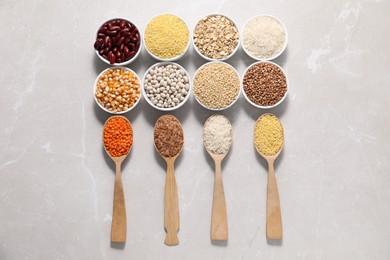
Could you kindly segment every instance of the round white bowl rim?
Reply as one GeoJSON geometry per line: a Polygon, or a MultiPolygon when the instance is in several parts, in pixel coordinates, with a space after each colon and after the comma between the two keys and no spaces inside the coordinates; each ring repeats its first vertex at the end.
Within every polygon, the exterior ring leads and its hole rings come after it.
{"type": "Polygon", "coordinates": [[[101,56],[97,50],[95,48],[95,52],[100,59],[107,64],[111,66],[115,66],[118,67],[127,65],[131,63],[136,60],[136,59],[139,55],[141,51],[142,45],[142,36],[138,26],[133,22],[125,18],[117,17],[118,18],[113,18],[106,21],[98,27],[98,29],[96,33],[95,40],[94,40],[95,42],[98,34],[99,29],[103,26],[102,25],[108,22],[119,19],[122,20],[124,20],[130,23],[135,26],[138,30],[138,31],[140,38],[140,44],[139,48],[134,56],[130,59],[126,61],[120,63],[116,63],[112,64],[107,60],[101,56]]]}
{"type": "Polygon", "coordinates": [[[144,98],[150,106],[158,110],[163,111],[173,111],[179,108],[185,104],[189,98],[192,88],[192,86],[188,71],[178,63],[170,61],[163,61],[154,64],[147,69],[143,77],[142,82],[142,87],[141,85],[142,91],[142,95],[143,93],[144,98]],[[152,103],[150,99],[147,97],[145,87],[145,79],[151,69],[156,67],[159,66],[164,66],[167,65],[175,65],[177,66],[184,71],[188,79],[189,89],[186,96],[185,96],[183,101],[182,101],[176,106],[168,108],[162,108],[158,107],[152,103]]]}
{"type": "Polygon", "coordinates": [[[200,52],[195,44],[194,39],[192,39],[192,43],[193,47],[198,54],[204,59],[208,61],[223,61],[227,60],[233,56],[238,50],[240,45],[240,33],[237,25],[229,16],[222,14],[208,14],[199,19],[195,26],[193,32],[193,36],[195,32],[195,30],[197,26],[201,20],[207,17],[216,16],[222,16],[232,22],[235,27],[236,27],[238,35],[239,35],[238,41],[236,46],[233,50],[232,53],[225,57],[220,59],[211,58],[207,56],[206,56],[200,52]]]}
{"type": "Polygon", "coordinates": [[[282,21],[278,18],[272,15],[268,14],[259,14],[261,15],[257,15],[250,18],[246,21],[241,32],[241,37],[240,37],[242,40],[241,44],[244,51],[248,56],[255,60],[260,61],[269,61],[273,60],[277,58],[284,52],[287,47],[288,39],[288,33],[286,27],[282,21]],[[280,23],[284,30],[285,34],[285,42],[283,47],[280,52],[271,57],[267,58],[260,58],[253,55],[249,53],[250,52],[246,49],[243,38],[245,36],[243,35],[246,27],[248,23],[258,17],[270,17],[274,19],[278,22],[280,23]]]}
{"type": "Polygon", "coordinates": [[[265,61],[261,60],[263,61],[257,61],[248,66],[245,70],[242,76],[241,80],[241,84],[242,92],[245,98],[249,103],[255,107],[263,109],[268,109],[273,108],[277,106],[282,103],[287,96],[287,95],[289,91],[289,81],[286,73],[283,68],[279,65],[271,61],[265,61]],[[287,90],[286,91],[284,95],[278,102],[273,105],[269,106],[261,106],[256,104],[249,99],[245,92],[244,87],[243,81],[246,74],[249,69],[255,65],[261,63],[268,63],[276,66],[281,70],[284,75],[286,79],[287,90]]]}
{"type": "Polygon", "coordinates": [[[99,79],[105,72],[109,70],[122,69],[132,72],[136,77],[140,85],[141,90],[142,88],[141,81],[138,75],[134,71],[129,68],[125,67],[109,67],[102,71],[97,77],[94,83],[93,94],[95,102],[96,102],[101,109],[109,113],[114,115],[118,115],[126,113],[130,111],[135,108],[138,104],[140,100],[142,95],[142,90],[139,97],[134,104],[134,105],[127,110],[119,112],[114,112],[107,109],[99,103],[96,97],[95,92],[97,85],[97,83],[99,79]]]}
{"type": "MultiPolygon", "coordinates": [[[[241,86],[239,86],[238,92],[236,97],[235,98],[230,104],[225,107],[221,108],[212,108],[208,107],[199,100],[198,99],[195,94],[194,89],[195,89],[193,85],[193,90],[195,99],[201,106],[209,110],[214,111],[222,111],[229,108],[235,104],[239,98],[241,91],[241,86]]],[[[213,61],[207,62],[198,68],[194,74],[192,82],[194,82],[196,76],[199,71],[204,67],[211,64],[218,63],[225,64],[232,68],[233,70],[236,74],[239,81],[240,81],[240,77],[238,71],[231,65],[223,61],[217,60],[215,61],[213,61]]]]}
{"type": "Polygon", "coordinates": [[[191,39],[190,31],[188,26],[186,22],[179,16],[175,14],[169,13],[162,13],[156,15],[150,19],[145,28],[144,33],[142,39],[143,45],[148,54],[154,58],[155,59],[162,62],[171,62],[176,61],[182,58],[187,52],[189,48],[191,39]],[[180,55],[170,58],[162,58],[155,55],[148,49],[145,40],[145,35],[147,27],[151,21],[160,16],[162,16],[163,15],[170,15],[174,16],[178,18],[184,23],[188,30],[188,42],[185,49],[180,55]]]}

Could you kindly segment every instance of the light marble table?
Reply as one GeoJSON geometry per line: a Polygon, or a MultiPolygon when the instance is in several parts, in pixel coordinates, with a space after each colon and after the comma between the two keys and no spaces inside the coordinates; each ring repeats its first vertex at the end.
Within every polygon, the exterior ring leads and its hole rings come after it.
{"type": "MultiPolygon", "coordinates": [[[[178,1],[93,1],[23,1],[1,0],[0,5],[1,37],[0,104],[0,259],[311,259],[390,259],[390,75],[389,35],[390,29],[390,1],[178,1]],[[118,247],[110,244],[110,232],[114,181],[113,164],[104,153],[101,140],[102,126],[109,115],[98,108],[94,101],[92,91],[95,78],[107,66],[96,57],[93,48],[94,35],[101,22],[113,17],[125,17],[136,23],[142,32],[151,17],[167,12],[182,16],[192,31],[198,19],[209,13],[222,13],[231,17],[241,29],[248,18],[263,13],[275,15],[285,23],[289,34],[288,49],[276,62],[286,70],[290,83],[289,96],[282,105],[269,111],[280,117],[285,129],[285,148],[276,166],[283,216],[284,237],[282,241],[267,241],[265,235],[266,188],[267,172],[265,162],[256,154],[253,143],[254,121],[265,111],[251,107],[242,96],[233,107],[222,113],[232,121],[234,133],[233,147],[223,164],[223,170],[230,238],[227,243],[210,242],[210,228],[213,184],[213,164],[202,146],[201,131],[204,120],[213,113],[200,107],[192,96],[187,104],[174,114],[182,121],[185,133],[185,148],[176,165],[181,227],[179,234],[180,245],[175,247],[164,246],[163,211],[163,194],[165,179],[165,165],[153,148],[153,125],[161,114],[150,107],[143,98],[135,110],[127,114],[133,125],[135,137],[133,151],[122,169],[127,209],[127,244],[118,247]]],[[[192,76],[197,68],[205,62],[191,48],[187,56],[179,61],[192,76]]],[[[253,62],[241,49],[228,62],[237,68],[240,74],[253,62]]],[[[129,66],[142,76],[147,68],[155,62],[144,50],[138,60],[129,66]]]]}

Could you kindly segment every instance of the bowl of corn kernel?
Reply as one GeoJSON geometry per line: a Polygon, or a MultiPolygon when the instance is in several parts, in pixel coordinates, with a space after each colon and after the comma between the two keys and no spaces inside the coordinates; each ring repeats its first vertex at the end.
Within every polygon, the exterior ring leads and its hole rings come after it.
{"type": "Polygon", "coordinates": [[[108,68],[100,73],[97,78],[94,85],[94,98],[99,107],[105,111],[112,114],[123,114],[133,109],[138,104],[141,97],[141,82],[137,74],[129,68],[123,67],[111,67],[113,68],[108,68]]]}

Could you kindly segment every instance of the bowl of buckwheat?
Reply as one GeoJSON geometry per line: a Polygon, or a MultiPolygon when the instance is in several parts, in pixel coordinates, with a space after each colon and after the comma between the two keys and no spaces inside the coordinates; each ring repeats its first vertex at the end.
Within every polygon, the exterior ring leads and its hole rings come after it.
{"type": "Polygon", "coordinates": [[[270,61],[259,61],[250,65],[245,71],[242,78],[242,91],[246,100],[252,105],[258,108],[266,109],[275,107],[284,101],[288,92],[288,79],[286,74],[282,67],[270,61]]]}

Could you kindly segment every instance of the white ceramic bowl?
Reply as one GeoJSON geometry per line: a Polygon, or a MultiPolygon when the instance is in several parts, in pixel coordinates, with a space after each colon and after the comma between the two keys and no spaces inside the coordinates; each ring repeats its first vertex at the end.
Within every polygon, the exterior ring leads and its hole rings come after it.
{"type": "Polygon", "coordinates": [[[260,61],[267,61],[275,59],[281,55],[287,47],[288,37],[287,31],[285,25],[277,18],[271,15],[265,14],[261,14],[263,15],[258,15],[251,18],[246,22],[241,33],[241,44],[244,51],[247,55],[253,59],[260,61]],[[284,30],[285,34],[285,41],[284,45],[280,51],[273,56],[267,58],[263,58],[257,57],[251,54],[247,49],[244,43],[244,35],[245,29],[248,24],[248,23],[257,18],[258,17],[268,17],[272,18],[278,22],[280,23],[284,30]]]}
{"type": "Polygon", "coordinates": [[[246,100],[252,105],[258,108],[267,109],[275,107],[282,103],[286,97],[288,93],[289,87],[289,83],[288,78],[285,72],[282,67],[275,63],[270,61],[257,61],[249,66],[245,71],[243,75],[241,80],[241,84],[242,92],[246,100]],[[250,68],[259,63],[268,63],[274,65],[280,69],[284,75],[286,79],[287,90],[286,91],[284,95],[278,102],[273,105],[269,106],[261,106],[256,104],[249,99],[245,92],[244,87],[243,81],[246,74],[250,68]]]}
{"type": "Polygon", "coordinates": [[[99,54],[98,50],[95,49],[95,52],[100,59],[107,64],[113,66],[122,66],[127,65],[131,63],[135,60],[136,60],[139,55],[141,51],[142,45],[142,38],[141,33],[138,26],[132,22],[126,19],[122,18],[114,18],[105,22],[101,25],[99,27],[96,33],[95,41],[96,41],[98,34],[99,29],[106,23],[115,20],[125,20],[125,21],[130,23],[135,26],[138,30],[138,31],[140,38],[140,45],[135,55],[130,59],[120,63],[117,63],[111,64],[108,59],[106,59],[99,54]]]}
{"type": "Polygon", "coordinates": [[[194,93],[193,93],[196,100],[201,106],[209,110],[214,111],[221,111],[226,109],[234,105],[238,99],[240,95],[241,89],[240,85],[238,91],[236,98],[235,96],[235,98],[230,104],[225,107],[221,108],[211,108],[209,107],[204,104],[196,97],[194,89],[194,81],[196,76],[201,69],[206,66],[213,63],[220,63],[225,64],[233,70],[236,74],[239,81],[241,80],[237,71],[234,67],[229,64],[225,62],[219,61],[212,61],[207,63],[206,63],[199,67],[195,73],[192,81],[193,83],[193,87],[192,89],[194,93]]]}
{"type": "Polygon", "coordinates": [[[185,104],[189,98],[191,91],[191,81],[188,73],[183,67],[176,63],[172,62],[160,62],[153,65],[145,72],[142,83],[142,94],[149,105],[158,110],[163,111],[171,111],[175,110],[179,108],[185,104]],[[174,65],[178,67],[184,71],[185,72],[185,76],[187,76],[189,84],[189,89],[186,96],[185,96],[183,101],[182,101],[177,105],[173,107],[167,108],[165,108],[159,107],[152,103],[152,102],[147,95],[145,88],[145,81],[146,77],[150,71],[156,67],[162,66],[166,66],[164,65],[174,65]]]}
{"type": "Polygon", "coordinates": [[[93,94],[95,101],[100,108],[107,112],[111,114],[116,114],[114,115],[122,114],[126,113],[130,111],[136,107],[140,100],[141,99],[142,91],[140,92],[140,96],[135,102],[133,106],[128,109],[124,111],[118,112],[114,112],[109,110],[99,103],[97,99],[95,94],[97,85],[99,79],[105,72],[109,70],[122,69],[126,70],[132,73],[135,75],[140,85],[141,90],[142,88],[141,81],[137,74],[132,70],[126,67],[111,67],[102,71],[97,77],[95,81],[93,90],[93,94]]]}
{"type": "Polygon", "coordinates": [[[231,54],[221,59],[214,59],[206,56],[199,51],[197,46],[195,44],[194,39],[192,39],[192,43],[193,47],[198,54],[204,59],[210,61],[223,61],[228,59],[232,57],[237,51],[239,47],[240,43],[240,34],[237,26],[234,22],[233,20],[226,16],[221,14],[210,14],[200,19],[196,25],[193,31],[193,36],[195,32],[195,30],[197,26],[201,20],[207,17],[216,16],[221,16],[232,22],[232,24],[236,27],[239,37],[237,44],[237,46],[236,46],[231,54]]]}
{"type": "Polygon", "coordinates": [[[159,61],[174,61],[178,60],[184,56],[187,52],[189,48],[191,39],[190,35],[190,31],[188,27],[188,26],[183,19],[176,15],[168,13],[163,13],[165,14],[160,14],[153,17],[148,23],[145,28],[144,35],[143,39],[142,37],[143,45],[148,53],[155,59],[159,61]],[[187,45],[185,49],[180,55],[170,58],[162,58],[155,55],[149,50],[145,42],[145,37],[146,29],[150,22],[156,18],[163,15],[172,15],[178,18],[186,25],[188,32],[188,41],[187,45]]]}

